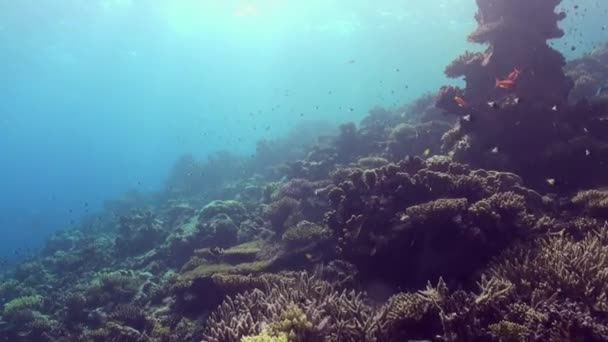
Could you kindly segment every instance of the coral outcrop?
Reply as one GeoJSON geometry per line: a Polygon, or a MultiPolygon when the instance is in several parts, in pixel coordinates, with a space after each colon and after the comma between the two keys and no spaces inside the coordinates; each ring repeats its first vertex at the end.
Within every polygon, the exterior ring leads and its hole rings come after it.
{"type": "MultiPolygon", "coordinates": [[[[453,155],[456,160],[487,169],[505,170],[519,174],[534,188],[548,191],[552,186],[564,191],[572,191],[580,187],[592,187],[606,183],[606,164],[602,162],[607,156],[608,142],[605,138],[608,129],[603,118],[608,107],[608,101],[579,101],[576,106],[568,106],[568,98],[575,83],[563,72],[567,62],[560,53],[547,45],[547,40],[561,37],[563,33],[557,23],[565,17],[564,12],[556,13],[556,7],[561,1],[534,2],[530,1],[477,0],[479,10],[476,16],[478,27],[469,37],[470,41],[489,45],[484,53],[466,53],[453,62],[446,70],[447,76],[464,77],[466,88],[447,86],[441,88],[437,106],[460,117],[460,123],[444,136],[444,150],[453,155]]],[[[586,82],[595,85],[600,81],[585,81],[585,65],[593,65],[594,57],[587,57],[577,62],[571,62],[569,75],[577,77],[578,98],[589,91],[581,90],[586,82]]],[[[595,68],[596,78],[602,78],[601,71],[595,68]]]]}

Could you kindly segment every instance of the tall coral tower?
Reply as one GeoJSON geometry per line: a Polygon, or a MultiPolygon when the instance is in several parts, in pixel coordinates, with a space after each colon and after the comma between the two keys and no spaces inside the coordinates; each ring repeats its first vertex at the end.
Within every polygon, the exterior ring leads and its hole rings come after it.
{"type": "MultiPolygon", "coordinates": [[[[478,11],[475,17],[478,24],[477,29],[468,37],[469,41],[490,45],[484,53],[465,53],[446,68],[445,73],[450,77],[465,77],[466,89],[453,91],[450,95],[462,95],[469,103],[478,105],[515,94],[533,102],[553,106],[565,103],[574,83],[564,75],[565,58],[547,44],[547,40],[561,37],[565,34],[558,26],[558,22],[565,18],[565,13],[556,13],[556,7],[562,0],[477,0],[478,11]],[[496,81],[504,79],[515,69],[520,71],[516,86],[511,89],[506,89],[496,86],[496,81]]],[[[444,102],[450,107],[451,102],[444,102]]]]}

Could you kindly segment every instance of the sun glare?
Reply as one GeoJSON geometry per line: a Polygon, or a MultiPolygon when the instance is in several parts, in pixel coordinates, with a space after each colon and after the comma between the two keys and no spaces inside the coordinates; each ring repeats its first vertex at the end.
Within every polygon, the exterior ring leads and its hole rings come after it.
{"type": "Polygon", "coordinates": [[[250,3],[241,3],[236,6],[236,8],[233,14],[237,17],[255,17],[260,15],[260,11],[258,7],[254,4],[250,3]]]}
{"type": "Polygon", "coordinates": [[[163,11],[171,29],[178,33],[185,34],[196,34],[206,32],[231,33],[239,33],[249,35],[254,35],[260,33],[268,33],[287,20],[288,12],[288,0],[166,0],[163,11]]]}

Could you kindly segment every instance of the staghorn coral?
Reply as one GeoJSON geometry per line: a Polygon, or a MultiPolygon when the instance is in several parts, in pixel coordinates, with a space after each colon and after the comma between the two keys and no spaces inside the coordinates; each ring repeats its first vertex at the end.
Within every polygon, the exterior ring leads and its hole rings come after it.
{"type": "Polygon", "coordinates": [[[575,300],[593,311],[608,311],[608,270],[608,234],[605,227],[599,232],[590,233],[582,240],[576,241],[566,236],[560,236],[541,241],[538,246],[532,248],[521,246],[507,251],[500,262],[495,263],[490,269],[490,274],[506,279],[516,284],[519,295],[530,300],[535,289],[540,289],[551,294],[557,294],[559,298],[575,300]]]}
{"type": "Polygon", "coordinates": [[[328,341],[361,340],[372,341],[367,335],[371,327],[372,310],[364,301],[361,294],[353,292],[338,292],[328,283],[302,273],[291,287],[281,283],[269,283],[264,290],[255,290],[228,299],[215,311],[211,314],[203,340],[211,342],[218,341],[239,341],[242,337],[255,336],[263,332],[265,326],[272,329],[290,329],[290,340],[297,341],[319,340],[328,341]],[[296,316],[294,318],[285,320],[283,318],[296,316]]]}
{"type": "Polygon", "coordinates": [[[576,205],[582,207],[584,213],[594,217],[608,219],[608,192],[597,190],[589,190],[580,192],[574,197],[573,196],[572,202],[576,205]]]}
{"type": "Polygon", "coordinates": [[[272,334],[270,334],[267,330],[263,330],[260,334],[253,336],[245,336],[241,338],[240,342],[289,342],[288,337],[286,333],[279,333],[278,335],[272,334]]]}
{"type": "Polygon", "coordinates": [[[390,297],[384,305],[378,309],[377,319],[381,324],[379,340],[396,341],[423,339],[428,336],[428,331],[438,331],[440,328],[436,313],[433,307],[418,294],[414,293],[399,293],[390,297]]]}

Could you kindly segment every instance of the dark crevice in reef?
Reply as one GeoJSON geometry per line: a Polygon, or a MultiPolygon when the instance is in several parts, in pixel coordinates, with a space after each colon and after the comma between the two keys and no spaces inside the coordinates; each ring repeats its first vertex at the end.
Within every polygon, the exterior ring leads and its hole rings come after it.
{"type": "Polygon", "coordinates": [[[608,47],[569,63],[546,42],[563,35],[557,25],[564,15],[554,12],[560,1],[478,0],[477,28],[468,39],[489,46],[484,53],[465,53],[445,69],[448,76],[465,78],[465,88],[444,86],[437,95],[427,94],[409,106],[392,110],[375,108],[358,124],[346,123],[333,133],[311,140],[318,126],[301,129],[283,140],[259,142],[256,157],[245,159],[221,152],[202,162],[185,156],[175,166],[165,190],[157,194],[130,193],[121,200],[108,202],[104,214],[84,221],[79,229],[55,233],[41,255],[21,264],[1,279],[0,296],[3,301],[0,341],[394,341],[422,340],[439,341],[608,341],[608,274],[608,191],[608,159],[607,94],[595,90],[608,81],[608,47]]]}

